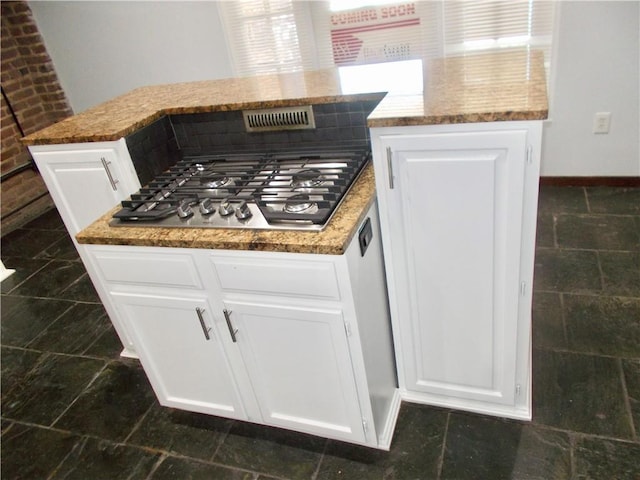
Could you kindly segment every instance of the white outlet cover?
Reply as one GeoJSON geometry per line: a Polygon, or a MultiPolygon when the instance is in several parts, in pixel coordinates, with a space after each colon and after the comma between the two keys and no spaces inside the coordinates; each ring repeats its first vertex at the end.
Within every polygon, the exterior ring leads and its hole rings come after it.
{"type": "Polygon", "coordinates": [[[598,112],[594,115],[593,128],[593,134],[608,134],[610,130],[611,112],[598,112]]]}

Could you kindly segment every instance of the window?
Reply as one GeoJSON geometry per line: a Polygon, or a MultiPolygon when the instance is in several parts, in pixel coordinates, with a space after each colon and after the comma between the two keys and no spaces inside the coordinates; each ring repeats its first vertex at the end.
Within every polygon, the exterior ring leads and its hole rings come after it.
{"type": "Polygon", "coordinates": [[[312,52],[308,51],[310,36],[308,32],[302,35],[310,19],[306,3],[292,0],[243,0],[239,1],[220,2],[220,9],[235,73],[239,76],[266,73],[281,73],[301,70],[305,68],[313,68],[314,64],[312,52]]]}
{"type": "Polygon", "coordinates": [[[239,0],[231,2],[220,2],[221,12],[236,75],[282,72],[385,61],[405,61],[417,58],[439,57],[523,46],[543,49],[548,62],[551,47],[554,3],[548,0],[429,0],[393,3],[373,0],[302,1],[298,0],[239,0]]]}
{"type": "Polygon", "coordinates": [[[551,41],[551,33],[554,3],[550,1],[519,0],[499,1],[478,0],[460,2],[456,1],[443,3],[444,55],[464,53],[472,51],[528,46],[545,50],[548,58],[551,41]]]}

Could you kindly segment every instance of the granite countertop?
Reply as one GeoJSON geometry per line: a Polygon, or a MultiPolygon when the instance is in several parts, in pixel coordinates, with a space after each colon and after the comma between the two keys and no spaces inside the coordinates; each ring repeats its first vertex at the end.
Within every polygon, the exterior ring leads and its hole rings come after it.
{"type": "MultiPolygon", "coordinates": [[[[435,59],[423,62],[423,93],[413,95],[396,95],[383,92],[343,93],[337,69],[274,75],[142,87],[72,117],[23,139],[26,145],[35,145],[118,140],[165,115],[369,100],[380,101],[367,120],[368,127],[376,127],[527,120],[541,120],[547,118],[546,77],[542,52],[523,50],[512,51],[435,59]]],[[[375,181],[373,167],[369,164],[322,232],[303,231],[185,228],[109,227],[111,216],[119,207],[107,213],[76,236],[78,243],[272,251],[324,254],[343,254],[375,197],[375,181]]]]}
{"type": "Polygon", "coordinates": [[[538,120],[547,118],[546,80],[543,53],[539,51],[515,50],[511,51],[434,59],[423,62],[424,92],[413,95],[387,95],[383,92],[368,92],[345,94],[342,89],[338,69],[332,69],[276,75],[270,75],[141,87],[23,138],[25,145],[34,145],[117,140],[149,124],[164,115],[194,113],[367,100],[382,100],[368,118],[368,125],[372,127],[523,120],[538,120]]]}
{"type": "Polygon", "coordinates": [[[76,235],[77,242],[83,244],[155,246],[164,247],[269,251],[338,255],[343,254],[368,210],[375,200],[375,180],[373,166],[370,162],[364,169],[325,228],[322,232],[304,231],[196,228],[119,227],[110,227],[111,215],[121,207],[114,208],[81,232],[76,235]]]}
{"type": "Polygon", "coordinates": [[[548,105],[543,52],[516,50],[504,52],[434,59],[424,64],[424,92],[416,95],[387,95],[368,118],[368,127],[376,127],[483,122],[541,120],[548,117],[548,105]]]}

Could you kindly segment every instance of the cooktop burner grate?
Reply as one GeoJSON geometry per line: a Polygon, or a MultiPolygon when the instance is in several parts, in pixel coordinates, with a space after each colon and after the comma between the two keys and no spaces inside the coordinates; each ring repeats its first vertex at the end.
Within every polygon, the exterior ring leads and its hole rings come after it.
{"type": "Polygon", "coordinates": [[[361,147],[352,149],[324,149],[320,151],[293,151],[272,153],[187,156],[122,203],[122,209],[115,214],[113,225],[130,225],[135,223],[146,226],[228,228],[322,229],[326,225],[362,169],[370,160],[370,151],[361,147]]]}

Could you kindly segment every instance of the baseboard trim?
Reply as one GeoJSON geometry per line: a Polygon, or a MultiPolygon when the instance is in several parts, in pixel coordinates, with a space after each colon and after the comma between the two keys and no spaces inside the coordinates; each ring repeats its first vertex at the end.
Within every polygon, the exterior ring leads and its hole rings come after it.
{"type": "Polygon", "coordinates": [[[540,185],[545,186],[601,186],[624,187],[640,187],[640,176],[610,177],[558,177],[544,176],[540,178],[540,185]]]}

